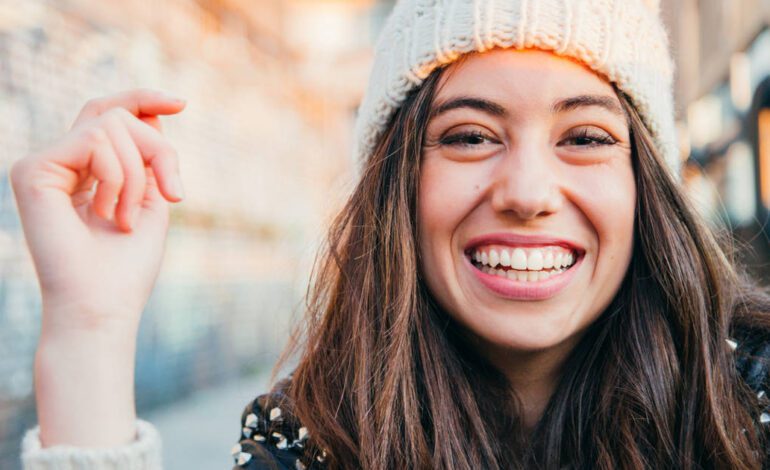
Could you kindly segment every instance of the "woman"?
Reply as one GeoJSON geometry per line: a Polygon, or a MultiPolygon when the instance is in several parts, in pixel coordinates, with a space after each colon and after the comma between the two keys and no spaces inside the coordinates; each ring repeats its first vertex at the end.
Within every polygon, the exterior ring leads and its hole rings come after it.
{"type": "MultiPolygon", "coordinates": [[[[672,68],[656,2],[640,0],[439,1],[411,0],[399,2],[380,39],[372,80],[358,120],[359,183],[332,228],[313,283],[306,316],[286,357],[297,352],[300,362],[290,377],[245,407],[235,456],[236,468],[485,468],[763,468],[765,459],[767,363],[770,301],[738,273],[729,256],[688,205],[674,175],[677,163],[671,92],[672,68]]],[[[90,102],[64,141],[13,166],[12,180],[43,292],[43,326],[36,364],[39,428],[29,433],[24,444],[26,468],[45,468],[65,460],[76,468],[157,468],[158,438],[150,423],[135,420],[132,386],[135,330],[158,268],[167,221],[167,203],[181,200],[174,152],[160,134],[157,115],[181,112],[184,104],[145,90],[90,102]]]]}

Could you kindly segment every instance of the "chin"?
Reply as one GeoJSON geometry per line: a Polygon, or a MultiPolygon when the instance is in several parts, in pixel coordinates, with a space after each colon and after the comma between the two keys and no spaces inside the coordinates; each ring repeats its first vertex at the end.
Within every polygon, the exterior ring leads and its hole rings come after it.
{"type": "Polygon", "coordinates": [[[487,339],[484,340],[498,348],[513,352],[527,353],[530,352],[540,352],[557,347],[564,342],[565,338],[560,337],[556,337],[552,335],[526,335],[517,334],[487,339]]]}
{"type": "Polygon", "coordinates": [[[535,319],[510,318],[510,316],[504,319],[496,318],[489,318],[485,321],[477,318],[470,322],[460,321],[478,340],[494,348],[507,351],[524,353],[531,352],[542,352],[546,350],[557,348],[577,336],[579,332],[563,329],[570,323],[569,319],[563,317],[547,319],[541,314],[535,319]]]}

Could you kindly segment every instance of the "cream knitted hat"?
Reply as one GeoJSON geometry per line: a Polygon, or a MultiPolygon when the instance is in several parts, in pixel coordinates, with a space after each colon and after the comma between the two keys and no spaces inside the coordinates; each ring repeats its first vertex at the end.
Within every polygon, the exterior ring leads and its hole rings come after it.
{"type": "Polygon", "coordinates": [[[667,34],[660,18],[659,0],[399,0],[382,32],[375,50],[375,59],[368,89],[360,108],[356,126],[355,156],[359,163],[367,159],[391,118],[410,92],[419,86],[436,68],[453,62],[465,53],[486,51],[494,48],[541,49],[578,60],[615,84],[630,97],[674,173],[678,171],[679,155],[676,139],[672,87],[674,66],[669,54],[667,34]]]}

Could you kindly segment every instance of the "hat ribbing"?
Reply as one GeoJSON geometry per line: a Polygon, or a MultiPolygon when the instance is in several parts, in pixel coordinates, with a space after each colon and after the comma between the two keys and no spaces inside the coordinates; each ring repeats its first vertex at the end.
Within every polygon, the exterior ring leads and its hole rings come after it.
{"type": "Polygon", "coordinates": [[[679,154],[676,139],[673,99],[673,63],[669,54],[667,34],[660,18],[660,0],[402,0],[397,3],[382,32],[375,50],[375,59],[368,89],[360,108],[356,126],[355,156],[359,162],[368,158],[389,121],[411,91],[417,88],[437,68],[455,61],[465,53],[482,52],[495,48],[540,49],[580,61],[616,85],[631,98],[667,162],[676,173],[679,165],[679,154]]]}

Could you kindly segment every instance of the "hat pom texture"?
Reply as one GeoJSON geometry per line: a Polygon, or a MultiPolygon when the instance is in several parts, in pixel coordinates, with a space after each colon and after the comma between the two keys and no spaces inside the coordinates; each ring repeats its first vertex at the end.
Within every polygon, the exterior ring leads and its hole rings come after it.
{"type": "Polygon", "coordinates": [[[369,157],[391,118],[410,92],[417,88],[435,69],[453,62],[464,54],[497,48],[540,49],[580,61],[629,95],[670,167],[676,173],[679,162],[673,107],[673,62],[670,55],[667,34],[660,17],[660,0],[401,0],[395,6],[378,40],[371,77],[356,121],[354,154],[360,164],[369,157]]]}

